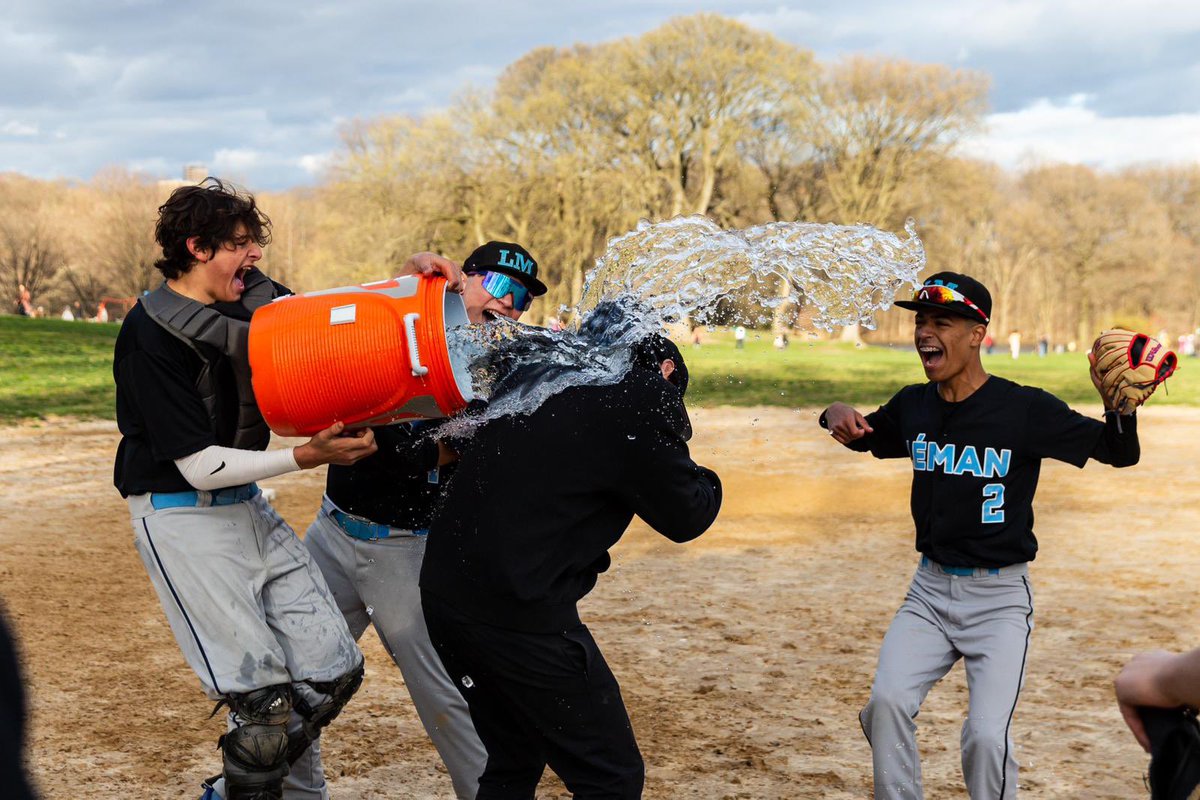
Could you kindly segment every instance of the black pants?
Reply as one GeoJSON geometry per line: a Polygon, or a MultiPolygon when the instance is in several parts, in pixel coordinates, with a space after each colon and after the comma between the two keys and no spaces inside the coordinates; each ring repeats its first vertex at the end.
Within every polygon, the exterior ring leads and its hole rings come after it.
{"type": "Polygon", "coordinates": [[[464,616],[423,592],[423,608],[431,640],[449,674],[468,703],[475,727],[489,755],[476,800],[530,800],[548,763],[575,798],[623,800],[640,799],[644,781],[644,767],[618,685],[589,631],[582,624],[560,633],[525,633],[483,624],[464,616]]]}

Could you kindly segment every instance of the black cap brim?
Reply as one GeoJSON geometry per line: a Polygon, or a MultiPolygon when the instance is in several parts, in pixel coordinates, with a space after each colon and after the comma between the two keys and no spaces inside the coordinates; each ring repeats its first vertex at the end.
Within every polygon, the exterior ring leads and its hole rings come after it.
{"type": "Polygon", "coordinates": [[[897,301],[892,305],[912,311],[925,310],[939,311],[963,317],[980,324],[987,325],[990,321],[983,318],[980,313],[968,306],[961,304],[945,304],[922,301],[897,301]]]}
{"type": "Polygon", "coordinates": [[[547,293],[548,287],[538,279],[517,269],[500,265],[489,265],[477,264],[470,267],[468,272],[489,271],[507,275],[517,280],[530,289],[532,294],[536,297],[547,293]]]}

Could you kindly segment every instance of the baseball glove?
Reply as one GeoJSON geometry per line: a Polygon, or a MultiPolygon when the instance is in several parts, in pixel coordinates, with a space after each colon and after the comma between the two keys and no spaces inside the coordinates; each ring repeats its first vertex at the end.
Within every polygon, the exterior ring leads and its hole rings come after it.
{"type": "Polygon", "coordinates": [[[1144,708],[1138,710],[1151,742],[1151,760],[1148,777],[1152,800],[1197,800],[1200,796],[1200,729],[1195,712],[1187,709],[1144,708]]]}
{"type": "Polygon", "coordinates": [[[1094,343],[1089,354],[1094,382],[1105,401],[1105,406],[1122,414],[1130,414],[1146,401],[1156,388],[1174,372],[1178,364],[1177,355],[1149,336],[1122,329],[1103,331],[1094,343]]]}

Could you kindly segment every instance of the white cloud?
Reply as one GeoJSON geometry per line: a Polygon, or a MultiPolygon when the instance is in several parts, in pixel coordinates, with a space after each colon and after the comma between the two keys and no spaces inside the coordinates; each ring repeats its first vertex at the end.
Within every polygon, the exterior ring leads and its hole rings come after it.
{"type": "Polygon", "coordinates": [[[318,177],[327,169],[333,158],[333,153],[329,152],[317,153],[306,154],[300,157],[296,162],[299,167],[311,176],[318,177]]]}
{"type": "Polygon", "coordinates": [[[39,131],[38,125],[14,120],[9,120],[0,126],[0,134],[8,136],[21,137],[33,137],[38,135],[39,131]]]}
{"type": "Polygon", "coordinates": [[[1105,168],[1117,168],[1134,164],[1200,162],[1200,112],[1155,116],[1101,116],[1088,106],[1094,98],[1079,93],[1059,103],[1043,98],[1018,111],[991,115],[988,119],[988,130],[964,144],[965,154],[991,160],[1011,169],[1029,162],[1061,162],[1085,164],[1105,168]]]}
{"type": "Polygon", "coordinates": [[[256,150],[247,148],[223,148],[216,151],[213,157],[211,168],[219,172],[243,173],[260,165],[264,159],[263,154],[256,150]]]}

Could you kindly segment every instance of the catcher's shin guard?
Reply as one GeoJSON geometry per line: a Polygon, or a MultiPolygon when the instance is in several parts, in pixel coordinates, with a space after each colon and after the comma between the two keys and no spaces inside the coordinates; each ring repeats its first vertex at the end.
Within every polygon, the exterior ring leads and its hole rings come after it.
{"type": "Polygon", "coordinates": [[[287,724],[292,706],[291,687],[286,684],[279,684],[244,693],[229,695],[228,701],[236,727],[220,738],[219,745],[223,752],[223,773],[225,780],[225,800],[281,800],[283,795],[282,782],[289,769],[287,758],[288,749],[287,724]]]}
{"type": "Polygon", "coordinates": [[[364,664],[361,660],[357,667],[335,680],[322,682],[304,681],[292,684],[295,711],[303,718],[299,731],[293,730],[289,738],[287,752],[287,763],[292,764],[302,755],[319,735],[321,730],[334,720],[361,685],[364,675],[364,664]]]}

